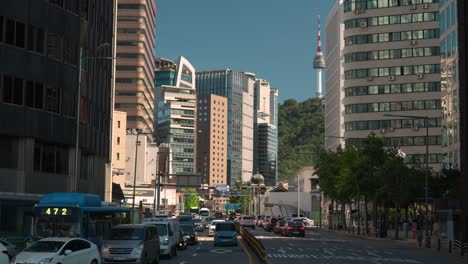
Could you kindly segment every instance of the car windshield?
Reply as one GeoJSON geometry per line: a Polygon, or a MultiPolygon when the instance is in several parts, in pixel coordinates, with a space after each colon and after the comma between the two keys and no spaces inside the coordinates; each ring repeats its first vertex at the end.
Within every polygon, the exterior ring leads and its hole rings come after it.
{"type": "Polygon", "coordinates": [[[29,252],[56,252],[62,247],[65,242],[59,241],[38,241],[29,246],[28,248],[24,249],[24,251],[29,252]]]}
{"type": "Polygon", "coordinates": [[[159,235],[162,236],[167,235],[167,225],[165,224],[156,224],[155,227],[156,225],[159,235]]]}
{"type": "Polygon", "coordinates": [[[194,228],[190,225],[180,225],[180,227],[184,232],[185,233],[190,234],[194,232],[193,229],[194,228]]]}
{"type": "Polygon", "coordinates": [[[297,221],[292,221],[294,222],[290,222],[289,221],[288,226],[302,226],[303,224],[302,223],[297,221]]]}
{"type": "Polygon", "coordinates": [[[113,240],[143,240],[144,238],[144,229],[142,228],[114,228],[111,230],[111,234],[110,239],[113,240]]]}
{"type": "Polygon", "coordinates": [[[236,229],[235,225],[233,224],[219,223],[217,224],[216,225],[216,231],[235,231],[236,229]]]}

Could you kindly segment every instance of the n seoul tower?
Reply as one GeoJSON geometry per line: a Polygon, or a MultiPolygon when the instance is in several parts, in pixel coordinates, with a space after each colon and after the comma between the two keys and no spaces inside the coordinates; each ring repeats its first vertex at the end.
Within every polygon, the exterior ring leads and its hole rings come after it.
{"type": "Polygon", "coordinates": [[[322,71],[325,67],[325,62],[321,47],[320,25],[320,15],[317,16],[318,26],[318,34],[317,39],[318,43],[316,53],[313,64],[313,68],[316,69],[317,77],[317,89],[316,96],[320,98],[321,96],[322,98],[322,71]]]}

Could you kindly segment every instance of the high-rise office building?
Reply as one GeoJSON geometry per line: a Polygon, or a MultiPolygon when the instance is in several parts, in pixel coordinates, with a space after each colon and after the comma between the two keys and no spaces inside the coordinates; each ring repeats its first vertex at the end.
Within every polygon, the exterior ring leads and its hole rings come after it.
{"type": "Polygon", "coordinates": [[[117,47],[115,101],[115,110],[127,112],[127,128],[134,129],[138,132],[153,134],[154,112],[154,85],[155,29],[155,20],[156,8],[154,0],[118,0],[117,35],[117,47]]]}
{"type": "Polygon", "coordinates": [[[457,0],[447,0],[440,3],[440,45],[441,67],[442,113],[443,111],[442,138],[442,142],[443,150],[445,154],[444,159],[444,166],[447,168],[459,168],[460,162],[460,149],[459,132],[460,126],[459,122],[460,118],[459,97],[459,69],[458,64],[459,58],[457,37],[458,33],[457,8],[457,0]]]}
{"type": "Polygon", "coordinates": [[[338,0],[334,5],[327,15],[325,28],[326,32],[326,38],[325,45],[326,51],[325,60],[327,67],[325,73],[325,85],[326,89],[325,110],[325,149],[335,151],[339,145],[343,145],[344,141],[343,137],[344,135],[344,107],[342,103],[344,96],[344,88],[343,90],[344,78],[343,65],[344,63],[342,54],[344,45],[343,38],[344,29],[343,20],[343,0],[338,0]]]}
{"type": "Polygon", "coordinates": [[[243,72],[238,72],[227,69],[225,70],[207,71],[197,72],[196,79],[197,95],[214,94],[228,98],[228,150],[227,157],[228,185],[234,185],[236,181],[250,181],[253,174],[253,149],[254,143],[253,139],[254,135],[253,126],[254,126],[253,93],[253,88],[255,80],[255,75],[243,72]]]}
{"type": "Polygon", "coordinates": [[[415,2],[407,1],[363,1],[345,0],[343,4],[344,46],[342,54],[345,79],[343,85],[345,96],[343,100],[344,108],[345,143],[358,144],[372,132],[384,137],[386,145],[397,147],[406,154],[406,161],[410,163],[424,163],[427,158],[435,173],[439,171],[442,159],[441,138],[441,121],[439,29],[439,1],[433,0],[415,2]],[[426,141],[429,146],[429,154],[426,158],[426,141]],[[425,126],[429,126],[429,135],[427,139],[425,126]]]}
{"type": "Polygon", "coordinates": [[[126,120],[126,112],[114,111],[114,118],[112,134],[112,182],[120,185],[122,188],[125,187],[125,173],[127,156],[126,151],[126,141],[127,137],[126,120]]]}
{"type": "Polygon", "coordinates": [[[197,171],[201,176],[201,183],[211,186],[216,185],[227,185],[227,138],[228,132],[227,128],[228,112],[228,100],[224,97],[211,94],[206,94],[197,96],[198,103],[197,104],[197,151],[196,159],[197,165],[197,171]]]}
{"type": "Polygon", "coordinates": [[[257,79],[254,86],[254,171],[260,173],[264,178],[266,186],[272,186],[276,185],[277,177],[277,139],[278,133],[277,124],[277,104],[278,90],[270,87],[270,83],[265,80],[257,79]]]}
{"type": "Polygon", "coordinates": [[[156,141],[159,143],[168,143],[170,148],[169,169],[168,173],[195,173],[195,148],[196,106],[195,81],[195,69],[185,57],[180,57],[177,63],[164,59],[156,59],[155,81],[156,85],[155,108],[156,123],[155,121],[156,141]]]}
{"type": "Polygon", "coordinates": [[[110,0],[96,1],[0,1],[0,121],[0,203],[0,231],[21,232],[26,222],[20,218],[31,210],[33,202],[39,199],[39,195],[51,192],[72,191],[94,193],[104,198],[106,164],[110,159],[110,134],[112,87],[112,59],[93,59],[89,57],[112,57],[114,1],[110,0]],[[81,85],[79,85],[80,53],[84,56],[82,65],[81,85]],[[79,135],[78,146],[78,157],[75,155],[77,135],[79,135]],[[78,169],[74,166],[77,157],[78,169]],[[80,117],[77,123],[77,113],[80,117]]]}
{"type": "Polygon", "coordinates": [[[454,208],[447,208],[450,210],[440,210],[439,214],[451,224],[446,226],[456,225],[450,231],[455,234],[448,234],[449,239],[454,239],[466,242],[468,239],[468,191],[468,174],[467,165],[468,147],[466,139],[468,138],[468,106],[467,102],[468,96],[467,92],[468,80],[468,64],[467,60],[468,52],[468,5],[466,1],[462,0],[445,0],[440,2],[440,31],[441,75],[442,93],[443,119],[442,142],[444,154],[444,167],[447,169],[454,169],[460,171],[462,183],[460,187],[462,196],[460,200],[461,204],[461,215],[457,215],[459,211],[454,208]]]}

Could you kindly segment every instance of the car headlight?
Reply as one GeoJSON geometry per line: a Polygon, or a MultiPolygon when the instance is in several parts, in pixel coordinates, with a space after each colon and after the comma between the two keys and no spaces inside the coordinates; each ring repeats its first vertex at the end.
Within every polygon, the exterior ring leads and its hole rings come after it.
{"type": "Polygon", "coordinates": [[[143,248],[143,244],[141,244],[133,250],[132,254],[135,255],[141,255],[143,248]]]}
{"type": "Polygon", "coordinates": [[[101,249],[101,254],[109,254],[109,246],[107,245],[103,245],[101,249]]]}
{"type": "Polygon", "coordinates": [[[166,236],[161,242],[162,245],[168,245],[169,244],[169,240],[166,236]]]}
{"type": "Polygon", "coordinates": [[[45,264],[49,263],[54,259],[52,258],[44,258],[46,259],[42,259],[42,260],[37,263],[39,264],[45,264]]]}

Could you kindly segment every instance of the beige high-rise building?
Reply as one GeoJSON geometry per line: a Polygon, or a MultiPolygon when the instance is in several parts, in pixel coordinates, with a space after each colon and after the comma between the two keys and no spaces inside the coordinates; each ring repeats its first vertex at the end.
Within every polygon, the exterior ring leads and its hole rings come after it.
{"type": "Polygon", "coordinates": [[[115,90],[115,109],[119,111],[125,111],[127,114],[127,128],[135,129],[139,132],[152,133],[154,119],[153,115],[154,109],[153,105],[154,99],[154,87],[155,25],[156,6],[153,0],[118,0],[117,35],[117,50],[115,90]]]}
{"type": "MultiPolygon", "coordinates": [[[[372,132],[384,138],[387,146],[399,147],[406,155],[407,162],[424,164],[426,157],[426,141],[429,146],[428,161],[435,172],[439,171],[441,159],[441,113],[439,31],[439,2],[430,0],[412,5],[410,1],[355,1],[345,0],[343,3],[344,47],[338,56],[344,59],[343,69],[344,81],[339,92],[344,91],[342,103],[345,109],[327,108],[334,111],[343,111],[344,133],[346,144],[359,143],[372,132]],[[427,139],[425,126],[429,126],[429,136],[427,139]],[[427,116],[428,122],[424,123],[427,116]]],[[[327,77],[328,83],[337,83],[340,81],[327,77]]],[[[334,74],[335,78],[341,78],[341,74],[334,74]]]]}
{"type": "Polygon", "coordinates": [[[344,116],[344,107],[342,103],[344,96],[343,83],[344,85],[343,66],[344,61],[342,54],[344,45],[343,38],[344,29],[343,20],[343,0],[340,0],[335,2],[326,19],[326,25],[325,58],[326,69],[325,74],[326,99],[325,102],[325,149],[335,151],[339,145],[344,144],[344,124],[343,120],[344,116]]]}
{"type": "Polygon", "coordinates": [[[127,116],[126,112],[114,111],[114,117],[112,139],[112,182],[119,184],[121,188],[125,187],[125,183],[126,151],[126,140],[127,136],[126,131],[126,126],[127,116]]]}
{"type": "Polygon", "coordinates": [[[224,185],[228,184],[227,179],[227,150],[228,102],[228,98],[211,94],[197,96],[198,117],[197,124],[197,171],[201,176],[201,182],[210,186],[217,185],[224,185]]]}

